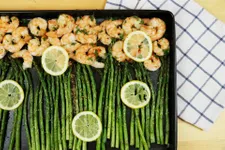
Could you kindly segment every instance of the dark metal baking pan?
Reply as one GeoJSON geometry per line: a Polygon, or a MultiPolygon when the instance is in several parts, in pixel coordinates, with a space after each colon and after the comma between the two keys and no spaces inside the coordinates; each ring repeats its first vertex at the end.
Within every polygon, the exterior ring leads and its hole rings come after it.
{"type": "MultiPolygon", "coordinates": [[[[165,146],[154,144],[153,143],[150,150],[177,150],[177,115],[176,92],[176,54],[175,47],[176,43],[175,38],[175,22],[174,17],[172,13],[168,11],[158,10],[43,10],[39,11],[35,10],[28,10],[26,11],[0,11],[0,15],[7,15],[11,16],[13,15],[17,16],[20,20],[23,19],[30,19],[36,17],[41,17],[47,19],[53,18],[57,18],[60,14],[64,13],[72,15],[73,17],[85,15],[94,15],[97,21],[101,22],[104,19],[112,17],[119,18],[123,19],[123,18],[135,15],[141,18],[145,18],[158,17],[165,21],[167,28],[165,34],[170,43],[170,68],[169,91],[169,114],[170,128],[169,145],[165,146]]],[[[6,150],[9,143],[9,138],[12,128],[12,120],[13,116],[11,111],[7,131],[4,150],[5,148],[6,150]]],[[[21,149],[24,150],[28,149],[24,127],[22,125],[21,144],[21,149]]],[[[156,87],[158,78],[158,72],[151,73],[151,77],[153,81],[154,87],[156,87]]],[[[88,146],[90,150],[96,149],[92,142],[88,146]]],[[[113,149],[108,146],[107,149],[113,149]]],[[[130,149],[134,149],[132,146],[130,149]]]]}

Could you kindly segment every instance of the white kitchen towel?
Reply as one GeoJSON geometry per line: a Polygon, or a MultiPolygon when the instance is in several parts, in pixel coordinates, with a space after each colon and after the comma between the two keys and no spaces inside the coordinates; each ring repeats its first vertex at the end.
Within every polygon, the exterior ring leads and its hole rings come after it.
{"type": "Polygon", "coordinates": [[[169,10],[174,14],[176,23],[176,38],[177,46],[176,44],[177,58],[177,84],[178,116],[182,119],[204,130],[208,130],[213,124],[225,106],[225,24],[220,21],[213,16],[206,10],[192,0],[108,0],[104,9],[146,9],[150,10],[152,9],[169,10]]]}

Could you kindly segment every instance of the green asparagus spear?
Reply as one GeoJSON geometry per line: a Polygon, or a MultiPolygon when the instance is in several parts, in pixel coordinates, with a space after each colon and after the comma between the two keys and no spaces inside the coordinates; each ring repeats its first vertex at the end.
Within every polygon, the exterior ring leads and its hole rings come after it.
{"type": "Polygon", "coordinates": [[[165,112],[166,120],[165,135],[165,144],[169,145],[168,144],[169,140],[169,129],[170,125],[169,120],[169,114],[168,109],[169,105],[168,98],[168,94],[169,80],[169,73],[170,61],[168,57],[167,67],[166,78],[166,82],[165,97],[165,112]]]}
{"type": "MultiPolygon", "coordinates": [[[[139,140],[138,136],[139,138],[138,132],[138,128],[135,128],[135,117],[134,110],[131,110],[131,114],[130,127],[130,144],[132,147],[135,143],[135,147],[138,148],[139,148],[139,140]],[[136,144],[135,142],[136,140],[136,144]]],[[[130,81],[132,80],[132,76],[130,72],[132,71],[130,69],[128,72],[128,80],[130,81]]]]}
{"type": "Polygon", "coordinates": [[[3,58],[5,59],[1,59],[0,62],[1,71],[0,82],[4,80],[6,76],[7,72],[9,69],[9,67],[10,63],[8,63],[7,58],[3,58]]]}
{"type": "MultiPolygon", "coordinates": [[[[146,134],[146,138],[148,146],[150,147],[150,141],[151,143],[150,138],[150,104],[152,102],[149,102],[149,103],[146,107],[146,123],[145,121],[146,129],[145,127],[146,134]]],[[[140,68],[143,80],[147,85],[148,83],[148,76],[145,69],[144,70],[143,64],[139,63],[139,68],[140,68]]],[[[149,84],[150,88],[151,88],[151,87],[149,84]]]]}
{"type": "MultiPolygon", "coordinates": [[[[136,77],[138,80],[143,81],[143,79],[140,68],[137,62],[135,66],[135,71],[136,77]]],[[[145,131],[145,108],[143,108],[139,109],[141,110],[141,120],[142,130],[145,131]]],[[[140,144],[140,149],[142,149],[142,145],[143,146],[141,141],[140,144]]]]}
{"type": "MultiPolygon", "coordinates": [[[[159,128],[159,136],[160,144],[164,144],[164,128],[163,123],[164,107],[164,102],[165,98],[164,93],[165,95],[166,78],[166,68],[164,68],[164,70],[162,82],[163,82],[162,84],[162,88],[160,89],[161,91],[161,95],[159,107],[159,126],[158,124],[159,128]]],[[[164,67],[166,67],[165,64],[164,67]]]]}
{"type": "MultiPolygon", "coordinates": [[[[129,144],[128,133],[127,129],[126,114],[126,107],[123,103],[122,106],[122,118],[123,126],[124,138],[125,150],[128,150],[129,148],[129,144]]],[[[124,85],[127,81],[128,69],[127,65],[128,65],[126,62],[125,67],[122,81],[122,85],[124,85]]]]}
{"type": "MultiPolygon", "coordinates": [[[[72,102],[72,115],[75,115],[79,113],[79,108],[77,100],[78,102],[78,92],[79,92],[76,86],[77,86],[76,81],[77,81],[76,78],[76,72],[75,68],[76,68],[75,64],[72,64],[74,65],[70,67],[72,67],[72,71],[75,72],[75,73],[72,73],[71,71],[71,85],[72,91],[71,89],[72,100],[71,98],[72,102]]],[[[72,148],[70,148],[74,150],[76,146],[77,139],[76,136],[73,135],[72,130],[71,131],[71,136],[73,136],[72,148]]]]}
{"type": "Polygon", "coordinates": [[[125,147],[124,146],[123,130],[122,115],[122,111],[121,113],[122,109],[121,105],[120,92],[121,88],[120,81],[121,83],[122,73],[121,68],[119,68],[117,83],[116,99],[117,101],[117,122],[116,129],[120,131],[117,131],[116,136],[117,134],[116,139],[116,141],[119,141],[120,149],[123,150],[124,150],[125,147]]]}
{"type": "MultiPolygon", "coordinates": [[[[13,129],[11,133],[10,139],[9,150],[14,150],[12,149],[17,146],[13,145],[15,144],[16,138],[17,129],[18,115],[19,109],[18,109],[14,111],[13,124],[13,129]]],[[[19,76],[21,76],[20,72],[17,68],[17,65],[16,65],[14,60],[11,60],[12,67],[15,72],[15,79],[18,83],[19,81],[19,76]]]]}
{"type": "Polygon", "coordinates": [[[4,110],[0,109],[0,121],[2,119],[2,115],[3,111],[4,110]]]}
{"type": "Polygon", "coordinates": [[[83,105],[84,103],[83,108],[83,110],[86,111],[88,110],[88,106],[87,108],[88,103],[87,90],[87,86],[86,88],[84,76],[81,76],[82,88],[82,92],[83,96],[82,94],[83,100],[83,105]]]}
{"type": "Polygon", "coordinates": [[[44,121],[43,112],[44,114],[43,109],[43,102],[44,104],[43,99],[43,88],[42,85],[39,91],[39,105],[38,103],[39,107],[39,126],[40,130],[41,142],[41,149],[44,150],[45,150],[46,147],[45,142],[45,137],[44,133],[45,135],[44,128],[44,121]]]}
{"type": "MultiPolygon", "coordinates": [[[[105,145],[107,138],[107,124],[108,120],[107,116],[108,118],[109,100],[109,95],[108,97],[110,89],[108,86],[106,86],[105,98],[104,113],[103,125],[102,140],[102,149],[105,149],[105,145]]],[[[108,85],[110,84],[111,72],[111,61],[109,61],[109,63],[107,64],[109,64],[107,68],[108,68],[107,70],[108,74],[107,74],[108,76],[106,81],[106,85],[108,85]]],[[[107,59],[109,59],[108,57],[107,59]]]]}
{"type": "Polygon", "coordinates": [[[34,107],[33,113],[34,111],[34,117],[33,115],[34,119],[34,123],[33,121],[34,125],[34,127],[35,139],[34,137],[35,141],[35,148],[36,150],[40,150],[40,143],[39,132],[38,121],[39,123],[37,111],[38,111],[38,107],[39,93],[40,89],[41,91],[41,86],[39,85],[36,91],[34,101],[34,105],[33,109],[34,107]]]}
{"type": "Polygon", "coordinates": [[[65,77],[63,82],[64,82],[65,95],[66,103],[66,140],[69,140],[69,133],[70,123],[69,121],[70,109],[69,103],[70,99],[69,101],[68,88],[68,75],[67,74],[63,77],[65,77]]]}
{"type": "Polygon", "coordinates": [[[2,118],[1,122],[0,137],[0,149],[2,150],[4,146],[5,136],[6,130],[6,126],[8,122],[8,120],[9,112],[5,110],[4,109],[2,118]]]}
{"type": "Polygon", "coordinates": [[[25,98],[23,104],[24,102],[23,107],[24,107],[23,110],[24,122],[26,134],[27,139],[28,143],[29,150],[30,148],[31,150],[30,131],[28,123],[27,112],[28,105],[27,107],[29,95],[30,91],[29,93],[31,87],[29,86],[32,86],[32,83],[30,83],[31,79],[29,78],[31,78],[30,73],[26,70],[27,71],[23,71],[24,76],[25,80],[25,98]]]}
{"type": "MultiPolygon", "coordinates": [[[[50,118],[50,124],[51,128],[50,126],[51,132],[51,143],[55,143],[54,140],[54,98],[53,98],[56,92],[55,91],[54,81],[54,77],[51,77],[51,75],[46,75],[47,85],[49,97],[50,103],[49,102],[50,108],[50,113],[51,111],[50,118]]],[[[54,149],[55,148],[55,144],[51,144],[51,149],[54,149]]]]}
{"type": "Polygon", "coordinates": [[[111,63],[110,67],[111,71],[110,84],[109,82],[110,89],[109,93],[108,97],[109,96],[108,100],[109,100],[108,114],[108,118],[107,133],[107,138],[109,139],[111,135],[111,130],[112,124],[111,126],[112,122],[112,118],[111,113],[112,115],[112,109],[113,95],[114,79],[114,70],[113,59],[111,55],[110,57],[110,65],[111,63]]]}
{"type": "Polygon", "coordinates": [[[82,88],[81,83],[82,85],[81,78],[81,66],[78,62],[77,64],[77,73],[78,71],[77,80],[77,84],[79,92],[79,97],[78,101],[79,99],[78,105],[79,103],[79,110],[80,112],[83,111],[83,98],[82,94],[83,96],[82,92],[82,88]]]}
{"type": "Polygon", "coordinates": [[[91,66],[86,65],[86,66],[88,73],[89,78],[90,76],[91,85],[92,89],[91,87],[92,92],[92,96],[93,106],[93,112],[97,113],[97,96],[96,83],[95,82],[93,73],[90,67],[91,66]]]}
{"type": "Polygon", "coordinates": [[[133,146],[134,146],[135,142],[135,137],[134,139],[135,134],[134,136],[135,132],[134,123],[135,122],[134,119],[134,112],[132,109],[131,113],[131,117],[130,128],[130,145],[133,146]]]}
{"type": "Polygon", "coordinates": [[[65,97],[64,93],[65,95],[64,91],[65,91],[63,84],[64,79],[64,75],[61,75],[59,81],[60,79],[60,90],[61,106],[61,125],[62,129],[61,127],[62,141],[63,149],[67,149],[66,136],[66,119],[65,115],[66,117],[65,106],[65,97]]]}
{"type": "MultiPolygon", "coordinates": [[[[72,93],[74,94],[72,94],[74,98],[74,111],[73,111],[75,115],[79,113],[79,107],[78,102],[79,94],[79,90],[77,84],[77,80],[76,78],[78,77],[77,70],[75,70],[76,66],[74,62],[74,74],[70,74],[72,75],[71,78],[73,92],[72,93]]],[[[76,148],[77,140],[79,140],[75,137],[77,136],[74,136],[73,146],[72,149],[75,150],[76,148]]]]}
{"type": "MultiPolygon", "coordinates": [[[[34,65],[36,69],[41,82],[43,87],[45,97],[46,101],[45,106],[46,104],[46,112],[45,125],[46,141],[46,149],[50,149],[51,145],[51,141],[49,140],[51,140],[50,129],[49,120],[50,122],[50,101],[48,92],[46,82],[45,84],[45,80],[42,73],[39,68],[35,61],[34,60],[34,65]]],[[[52,144],[54,144],[53,142],[52,144]]]]}
{"type": "Polygon", "coordinates": [[[59,99],[59,86],[58,77],[55,77],[56,89],[55,88],[56,93],[54,101],[54,109],[55,107],[54,112],[54,138],[55,150],[58,150],[59,148],[59,141],[58,134],[58,130],[60,130],[60,128],[58,126],[58,118],[59,114],[58,116],[59,111],[58,107],[60,106],[58,105],[59,99]]]}
{"type": "MultiPolygon", "coordinates": [[[[8,124],[9,111],[3,110],[3,111],[0,129],[0,150],[3,149],[4,145],[5,137],[7,122],[8,124]]],[[[12,79],[13,74],[14,72],[13,73],[13,69],[14,68],[10,67],[8,72],[6,76],[6,79],[12,79]]],[[[3,80],[5,79],[5,75],[2,79],[3,80]]]]}
{"type": "Polygon", "coordinates": [[[84,96],[87,98],[88,105],[87,108],[88,106],[87,110],[92,111],[93,110],[92,105],[93,105],[92,102],[93,101],[92,98],[91,83],[90,83],[87,71],[85,65],[82,65],[82,68],[84,76],[84,80],[83,85],[86,85],[86,89],[87,93],[86,94],[88,95],[84,96]]]}
{"type": "Polygon", "coordinates": [[[30,126],[31,140],[31,145],[32,143],[31,147],[34,149],[36,144],[35,141],[35,135],[34,122],[34,118],[33,120],[34,116],[33,110],[35,109],[33,109],[34,105],[33,91],[33,87],[32,89],[30,89],[29,104],[29,114],[30,118],[29,119],[30,123],[29,121],[30,126]]]}
{"type": "Polygon", "coordinates": [[[159,115],[160,109],[159,111],[160,107],[161,95],[161,90],[159,89],[162,89],[163,76],[163,72],[164,64],[161,66],[159,78],[158,92],[156,104],[156,111],[155,109],[156,117],[156,136],[157,144],[160,144],[160,129],[159,124],[160,118],[159,120],[159,115]]]}
{"type": "MultiPolygon", "coordinates": [[[[104,103],[103,102],[104,95],[105,91],[105,86],[107,74],[108,68],[107,70],[108,66],[108,60],[107,58],[105,65],[103,76],[103,78],[101,82],[101,86],[100,91],[98,102],[98,115],[101,121],[103,122],[102,113],[103,112],[102,109],[103,111],[102,107],[104,103]]],[[[101,148],[101,139],[103,135],[102,133],[101,136],[97,139],[96,150],[100,150],[101,148]]]]}
{"type": "MultiPolygon", "coordinates": [[[[83,111],[83,101],[82,92],[82,88],[81,83],[82,85],[81,79],[81,75],[82,77],[81,72],[81,66],[78,62],[77,65],[76,69],[78,70],[76,70],[77,74],[76,78],[77,80],[77,86],[79,94],[78,96],[78,100],[79,110],[80,112],[83,111]]],[[[82,145],[82,141],[79,139],[78,138],[76,145],[76,149],[79,150],[80,150],[82,145]]]]}
{"type": "MultiPolygon", "coordinates": [[[[17,122],[16,131],[16,139],[15,148],[16,150],[20,150],[21,146],[20,143],[21,145],[21,128],[22,122],[23,108],[23,104],[17,108],[18,110],[17,122]]],[[[19,81],[20,85],[22,85],[23,90],[24,88],[24,79],[23,74],[20,74],[19,81]]]]}
{"type": "Polygon", "coordinates": [[[145,150],[149,149],[146,141],[144,135],[143,131],[141,127],[141,124],[139,118],[138,110],[135,110],[136,121],[137,123],[140,136],[142,142],[145,150]]]}
{"type": "Polygon", "coordinates": [[[114,85],[112,91],[113,89],[112,94],[112,111],[111,115],[112,119],[111,128],[111,147],[115,147],[116,130],[116,119],[115,121],[116,113],[116,96],[117,84],[119,84],[117,80],[118,72],[118,68],[115,64],[115,68],[114,81],[114,85]]]}
{"type": "Polygon", "coordinates": [[[15,140],[16,130],[17,120],[18,116],[17,118],[18,114],[18,112],[16,109],[14,113],[13,125],[13,129],[10,136],[10,141],[8,149],[10,150],[14,150],[12,149],[15,147],[14,143],[15,145],[15,140]]]}
{"type": "Polygon", "coordinates": [[[67,92],[68,97],[69,103],[68,101],[69,105],[69,119],[68,117],[69,123],[69,147],[68,145],[69,149],[72,149],[73,144],[73,140],[72,125],[71,127],[73,116],[73,112],[72,108],[73,109],[72,105],[73,105],[72,101],[71,92],[72,91],[71,86],[71,77],[72,67],[73,66],[69,67],[68,73],[67,84],[68,82],[67,87],[68,85],[67,92]]]}

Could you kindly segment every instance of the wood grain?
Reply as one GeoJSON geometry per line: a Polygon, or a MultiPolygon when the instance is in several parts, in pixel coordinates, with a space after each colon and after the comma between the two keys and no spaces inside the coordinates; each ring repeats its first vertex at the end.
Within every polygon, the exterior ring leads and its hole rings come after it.
{"type": "MultiPolygon", "coordinates": [[[[225,150],[225,112],[223,112],[218,119],[211,129],[207,132],[199,129],[183,121],[179,120],[178,125],[178,135],[179,141],[178,146],[178,150],[225,150]]],[[[61,9],[59,10],[70,9],[68,10],[75,9],[100,9],[104,8],[105,0],[1,0],[0,10],[54,10],[61,9]]],[[[213,14],[219,19],[225,22],[225,0],[195,0],[213,14]]]]}

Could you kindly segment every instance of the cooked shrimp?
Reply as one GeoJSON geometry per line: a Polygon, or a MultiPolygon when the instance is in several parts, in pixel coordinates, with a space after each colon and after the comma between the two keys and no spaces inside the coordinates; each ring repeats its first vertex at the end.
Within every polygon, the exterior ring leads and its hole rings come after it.
{"type": "Polygon", "coordinates": [[[99,26],[95,26],[93,27],[89,27],[87,30],[88,34],[92,34],[96,35],[101,31],[101,27],[99,26]]]}
{"type": "Polygon", "coordinates": [[[80,45],[81,44],[76,41],[76,36],[72,33],[67,33],[69,34],[65,34],[61,39],[61,43],[62,45],[67,51],[68,52],[70,53],[75,51],[80,45]]]}
{"type": "Polygon", "coordinates": [[[122,27],[126,35],[127,34],[128,34],[133,31],[136,30],[140,29],[140,27],[142,23],[142,19],[138,17],[134,16],[130,17],[127,17],[123,22],[122,27]]]}
{"type": "Polygon", "coordinates": [[[88,52],[88,54],[95,54],[95,56],[98,56],[105,59],[106,57],[106,51],[105,47],[101,46],[95,46],[91,48],[88,52]]]}
{"type": "Polygon", "coordinates": [[[0,28],[0,41],[1,43],[3,39],[5,35],[5,33],[6,33],[4,29],[0,28]]]}
{"type": "Polygon", "coordinates": [[[4,47],[3,44],[0,44],[0,59],[4,58],[4,56],[5,56],[7,52],[4,47]]]}
{"type": "Polygon", "coordinates": [[[128,58],[125,54],[123,50],[123,41],[117,41],[112,47],[112,55],[117,61],[122,62],[126,61],[128,58]]]}
{"type": "Polygon", "coordinates": [[[157,41],[154,41],[153,44],[153,50],[155,54],[159,56],[163,56],[168,53],[169,49],[170,49],[169,42],[166,38],[163,38],[157,41]]]}
{"type": "Polygon", "coordinates": [[[56,46],[61,46],[61,42],[59,38],[55,37],[48,37],[48,40],[51,45],[56,46]]]}
{"type": "Polygon", "coordinates": [[[25,41],[21,39],[15,43],[15,41],[13,41],[13,39],[12,35],[7,34],[7,35],[4,36],[3,41],[4,48],[10,52],[13,53],[20,51],[23,46],[25,45],[25,41]]]}
{"type": "Polygon", "coordinates": [[[110,24],[112,20],[107,20],[103,21],[100,25],[100,27],[101,27],[103,31],[105,31],[108,24],[110,24]]]}
{"type": "Polygon", "coordinates": [[[29,22],[28,27],[33,35],[38,36],[42,36],[46,33],[47,25],[47,21],[45,19],[38,17],[36,18],[34,18],[29,22]]]}
{"type": "Polygon", "coordinates": [[[73,30],[74,34],[76,34],[80,32],[82,32],[86,34],[92,34],[96,35],[97,34],[101,31],[101,27],[99,26],[95,26],[91,27],[89,26],[85,26],[85,28],[80,28],[79,26],[75,25],[73,30]]]}
{"type": "MultiPolygon", "coordinates": [[[[10,21],[9,16],[1,16],[0,18],[0,22],[3,23],[8,23],[10,21]]],[[[1,25],[2,25],[2,24],[1,23],[1,25]]]]}
{"type": "Polygon", "coordinates": [[[56,19],[50,19],[52,20],[48,20],[48,28],[50,31],[45,34],[49,37],[53,37],[54,38],[58,37],[57,32],[56,31],[59,27],[58,23],[56,19]]]}
{"type": "Polygon", "coordinates": [[[18,29],[19,23],[19,19],[17,17],[13,16],[9,19],[9,17],[7,16],[1,16],[0,21],[0,28],[6,29],[5,30],[6,33],[12,33],[17,27],[18,29]]]}
{"type": "Polygon", "coordinates": [[[141,25],[140,30],[144,32],[150,37],[154,36],[156,33],[157,32],[155,28],[149,25],[150,19],[149,18],[145,18],[143,19],[142,19],[144,23],[145,24],[141,25]]]}
{"type": "Polygon", "coordinates": [[[96,26],[96,18],[95,20],[94,16],[93,16],[86,15],[82,17],[77,19],[76,24],[76,26],[77,24],[79,28],[82,29],[86,29],[87,27],[91,27],[96,26]]]}
{"type": "Polygon", "coordinates": [[[57,30],[59,26],[57,20],[58,19],[50,19],[52,20],[48,20],[48,29],[51,31],[56,31],[57,30]]]}
{"type": "Polygon", "coordinates": [[[152,54],[152,55],[149,60],[144,61],[144,65],[146,69],[150,71],[154,71],[158,70],[161,66],[161,62],[159,58],[156,56],[152,54]]]}
{"type": "Polygon", "coordinates": [[[14,31],[12,32],[13,40],[16,42],[20,41],[21,39],[25,41],[26,42],[27,42],[31,39],[31,35],[30,37],[28,29],[27,27],[19,27],[14,31]]]}
{"type": "Polygon", "coordinates": [[[142,26],[141,30],[145,32],[150,36],[152,41],[158,40],[159,39],[163,36],[166,30],[166,25],[164,21],[159,18],[154,18],[150,19],[143,19],[145,25],[142,25],[142,26]]]}
{"type": "Polygon", "coordinates": [[[100,25],[100,26],[102,30],[99,34],[98,32],[98,38],[103,44],[108,45],[112,42],[112,38],[106,33],[106,26],[112,21],[110,20],[107,20],[103,21],[100,25]]]}
{"type": "Polygon", "coordinates": [[[24,70],[28,68],[31,68],[32,66],[33,57],[28,50],[24,49],[22,50],[17,52],[11,55],[13,58],[23,58],[24,62],[23,63],[23,68],[24,70]]]}
{"type": "Polygon", "coordinates": [[[42,56],[42,54],[49,46],[50,45],[47,39],[47,37],[43,37],[42,36],[41,41],[37,38],[35,38],[29,41],[28,46],[28,50],[31,54],[33,56],[42,56]]]}
{"type": "Polygon", "coordinates": [[[89,35],[81,32],[78,32],[77,36],[76,34],[76,40],[83,44],[93,44],[97,43],[97,35],[91,34],[89,35]]]}
{"type": "Polygon", "coordinates": [[[112,42],[112,38],[105,32],[103,31],[98,34],[98,38],[103,44],[108,45],[112,42]]]}
{"type": "Polygon", "coordinates": [[[65,14],[61,14],[58,19],[57,21],[59,26],[59,28],[57,30],[57,35],[60,37],[64,35],[65,34],[72,32],[73,28],[74,30],[75,21],[73,17],[69,15],[65,14]]]}
{"type": "Polygon", "coordinates": [[[120,34],[121,36],[123,34],[123,30],[119,27],[117,27],[121,25],[123,21],[121,20],[113,20],[115,21],[111,21],[106,27],[106,30],[109,36],[116,38],[120,38],[120,34]]]}
{"type": "Polygon", "coordinates": [[[98,62],[96,59],[96,57],[94,53],[88,53],[88,52],[92,47],[91,45],[85,44],[87,45],[83,45],[81,46],[77,49],[75,55],[74,53],[70,53],[70,58],[71,58],[78,62],[82,64],[85,64],[90,65],[96,68],[104,68],[104,63],[98,62]]]}

